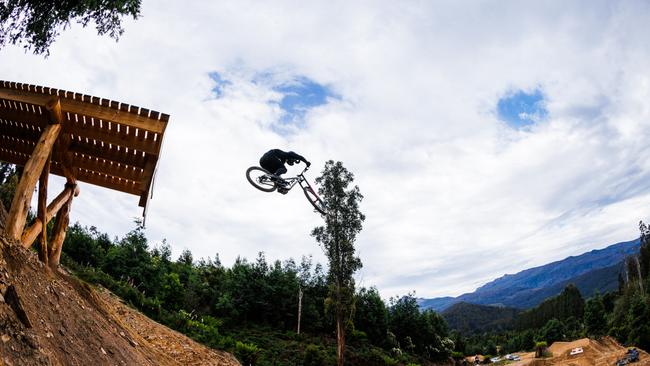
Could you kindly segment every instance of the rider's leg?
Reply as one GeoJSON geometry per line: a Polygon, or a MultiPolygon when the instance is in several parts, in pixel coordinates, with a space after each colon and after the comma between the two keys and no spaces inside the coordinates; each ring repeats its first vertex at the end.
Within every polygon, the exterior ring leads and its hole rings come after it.
{"type": "Polygon", "coordinates": [[[276,169],[274,173],[277,176],[281,176],[281,175],[286,173],[287,172],[287,168],[283,165],[276,169]]]}
{"type": "Polygon", "coordinates": [[[272,174],[278,177],[282,174],[286,173],[287,171],[282,162],[279,158],[273,156],[269,156],[265,155],[260,160],[260,166],[272,174]]]}

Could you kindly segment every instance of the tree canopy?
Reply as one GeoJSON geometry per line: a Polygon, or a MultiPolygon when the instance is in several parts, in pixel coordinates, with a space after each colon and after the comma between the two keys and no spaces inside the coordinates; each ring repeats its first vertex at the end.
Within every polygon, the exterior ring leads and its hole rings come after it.
{"type": "Polygon", "coordinates": [[[0,47],[10,44],[22,44],[26,50],[31,50],[36,54],[49,54],[49,48],[61,31],[69,27],[72,22],[80,24],[84,27],[94,22],[98,35],[107,35],[116,40],[123,34],[122,19],[125,15],[137,19],[140,14],[141,0],[67,0],[53,1],[31,0],[5,0],[0,3],[0,47]]]}

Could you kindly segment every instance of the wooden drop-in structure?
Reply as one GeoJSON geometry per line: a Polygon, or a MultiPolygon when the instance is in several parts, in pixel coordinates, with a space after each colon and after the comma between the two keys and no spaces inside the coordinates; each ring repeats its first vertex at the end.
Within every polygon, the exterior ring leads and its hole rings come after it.
{"type": "Polygon", "coordinates": [[[54,269],[59,263],[62,245],[68,225],[72,200],[79,194],[78,181],[84,182],[138,196],[140,206],[146,209],[169,115],[119,102],[46,87],[4,81],[0,81],[0,160],[24,167],[5,224],[5,237],[22,242],[23,247],[31,247],[38,238],[40,246],[39,258],[54,269]],[[62,192],[47,205],[48,178],[50,173],[67,178],[62,192]],[[37,182],[39,183],[37,217],[31,226],[25,229],[28,211],[37,182]],[[52,238],[47,239],[46,228],[51,219],[55,219],[52,238]]]}

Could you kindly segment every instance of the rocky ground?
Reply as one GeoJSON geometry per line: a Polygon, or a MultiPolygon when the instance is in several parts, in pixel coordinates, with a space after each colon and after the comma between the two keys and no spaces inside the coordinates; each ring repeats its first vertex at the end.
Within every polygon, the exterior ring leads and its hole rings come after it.
{"type": "Polygon", "coordinates": [[[49,271],[43,266],[34,253],[0,236],[0,366],[9,365],[234,365],[240,364],[231,354],[213,350],[195,342],[181,334],[159,324],[127,306],[106,290],[98,290],[80,281],[61,270],[55,272],[49,271]]]}

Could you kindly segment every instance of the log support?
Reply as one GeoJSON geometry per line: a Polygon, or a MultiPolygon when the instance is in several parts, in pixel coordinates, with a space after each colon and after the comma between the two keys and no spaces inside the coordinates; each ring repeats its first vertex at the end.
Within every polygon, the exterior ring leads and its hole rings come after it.
{"type": "Polygon", "coordinates": [[[73,195],[69,197],[66,203],[56,216],[50,250],[48,254],[49,264],[50,268],[55,269],[59,266],[63,243],[66,235],[69,223],[69,215],[71,208],[72,200],[74,196],[73,195]]]}
{"type": "MultiPolygon", "coordinates": [[[[38,198],[37,217],[43,222],[47,222],[47,209],[46,205],[47,201],[47,187],[51,161],[49,157],[48,157],[40,177],[39,183],[38,198]]],[[[47,225],[41,225],[41,228],[39,238],[39,258],[43,263],[47,264],[48,260],[47,225]]]]}
{"type": "Polygon", "coordinates": [[[49,160],[52,149],[61,129],[61,124],[54,124],[46,126],[30,158],[25,165],[23,174],[17,187],[15,193],[5,227],[5,236],[16,241],[20,240],[24,228],[32,197],[37,181],[40,177],[46,163],[49,160]]]}
{"type": "Polygon", "coordinates": [[[47,207],[44,222],[39,216],[30,227],[26,229],[22,236],[21,241],[22,245],[27,248],[31,247],[43,229],[44,225],[43,224],[45,221],[45,227],[72,198],[78,196],[79,192],[79,189],[77,185],[66,184],[65,188],[47,207]]]}
{"type": "Polygon", "coordinates": [[[59,138],[57,139],[54,150],[55,156],[61,163],[63,174],[66,178],[68,184],[76,184],[76,177],[77,171],[72,164],[72,156],[69,150],[71,143],[70,128],[69,124],[64,123],[64,119],[60,101],[60,98],[56,98],[46,104],[46,109],[50,123],[59,124],[63,126],[63,130],[59,138]]]}

